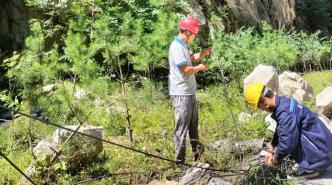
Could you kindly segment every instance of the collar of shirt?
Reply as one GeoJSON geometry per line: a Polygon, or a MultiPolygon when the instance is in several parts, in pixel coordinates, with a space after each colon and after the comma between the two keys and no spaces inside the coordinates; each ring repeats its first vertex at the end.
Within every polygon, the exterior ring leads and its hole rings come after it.
{"type": "Polygon", "coordinates": [[[175,35],[174,40],[186,48],[188,48],[188,46],[184,41],[179,38],[179,37],[176,36],[175,35]]]}

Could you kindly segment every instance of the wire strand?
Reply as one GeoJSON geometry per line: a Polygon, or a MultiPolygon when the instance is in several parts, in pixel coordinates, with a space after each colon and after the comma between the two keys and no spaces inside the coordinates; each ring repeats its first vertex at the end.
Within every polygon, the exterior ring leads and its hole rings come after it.
{"type": "Polygon", "coordinates": [[[22,175],[32,184],[35,185],[37,185],[34,181],[19,168],[4,154],[3,154],[1,150],[0,151],[0,155],[13,167],[22,175]]]}
{"type": "Polygon", "coordinates": [[[224,168],[220,168],[204,167],[191,164],[187,163],[178,163],[177,161],[164,157],[149,153],[140,150],[124,145],[120,144],[110,141],[91,135],[68,128],[51,122],[52,121],[46,121],[42,119],[38,118],[22,112],[20,111],[5,107],[1,105],[0,106],[1,108],[12,111],[21,115],[38,121],[44,123],[48,125],[51,125],[57,128],[59,128],[85,136],[94,139],[102,141],[102,142],[110,144],[122,148],[151,157],[155,158],[172,163],[188,167],[193,167],[207,170],[223,172],[233,172],[235,173],[239,171],[237,170],[232,170],[224,168]]]}

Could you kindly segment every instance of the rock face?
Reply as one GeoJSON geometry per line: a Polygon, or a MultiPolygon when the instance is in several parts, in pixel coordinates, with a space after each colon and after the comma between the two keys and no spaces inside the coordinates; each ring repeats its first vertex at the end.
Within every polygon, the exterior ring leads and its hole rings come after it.
{"type": "Polygon", "coordinates": [[[10,50],[8,51],[18,50],[22,49],[24,42],[24,37],[27,33],[26,32],[28,27],[27,24],[27,14],[25,6],[24,0],[12,0],[8,1],[0,1],[0,51],[3,50],[1,51],[10,50]]]}
{"type": "Polygon", "coordinates": [[[269,88],[275,92],[277,92],[279,86],[278,75],[277,71],[271,66],[262,65],[258,65],[253,71],[253,72],[248,75],[244,80],[244,91],[248,85],[252,83],[258,82],[263,83],[263,84],[268,86],[269,88]]]}
{"type": "Polygon", "coordinates": [[[316,96],[316,105],[318,109],[318,112],[326,116],[327,118],[332,119],[332,86],[330,86],[326,88],[316,96]]]}
{"type": "Polygon", "coordinates": [[[286,71],[280,75],[279,76],[279,95],[284,95],[289,96],[294,98],[300,102],[311,99],[313,95],[313,89],[301,76],[294,72],[290,72],[286,71]]]}
{"type": "Polygon", "coordinates": [[[275,27],[280,27],[284,25],[289,27],[293,25],[293,22],[296,16],[295,13],[295,0],[280,0],[276,1],[264,0],[226,0],[227,6],[231,9],[233,14],[236,18],[240,25],[253,25],[255,26],[261,24],[261,21],[265,21],[269,23],[275,27]]]}
{"type": "Polygon", "coordinates": [[[194,0],[187,0],[190,6],[184,8],[186,13],[196,16],[200,21],[202,26],[199,34],[203,34],[201,40],[200,40],[203,45],[208,42],[206,40],[202,40],[206,35],[208,33],[212,31],[216,28],[222,29],[226,31],[234,31],[238,29],[243,26],[256,26],[261,25],[262,21],[265,21],[272,25],[275,28],[280,28],[283,26],[290,28],[294,25],[294,21],[296,17],[295,10],[295,0],[280,0],[276,1],[266,0],[225,0],[221,1],[211,0],[202,0],[198,1],[194,0]],[[218,21],[213,21],[209,20],[212,11],[220,20],[218,21]]]}

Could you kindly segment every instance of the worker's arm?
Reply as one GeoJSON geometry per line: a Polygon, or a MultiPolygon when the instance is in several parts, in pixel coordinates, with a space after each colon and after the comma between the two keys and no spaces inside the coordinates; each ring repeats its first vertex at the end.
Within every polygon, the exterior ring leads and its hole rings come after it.
{"type": "Polygon", "coordinates": [[[289,154],[291,154],[297,146],[299,139],[299,132],[297,124],[297,117],[295,113],[283,112],[278,115],[278,124],[279,122],[278,131],[278,143],[275,149],[274,156],[275,160],[278,161],[282,160],[285,157],[289,154]]]}
{"type": "Polygon", "coordinates": [[[206,49],[205,49],[202,51],[198,53],[191,55],[191,61],[194,62],[200,61],[202,59],[206,56],[211,55],[212,53],[212,48],[208,48],[206,49]]]}
{"type": "Polygon", "coordinates": [[[207,71],[208,69],[208,65],[206,64],[200,64],[196,66],[192,66],[184,65],[180,66],[180,69],[183,73],[188,75],[198,73],[200,71],[207,71]]]}

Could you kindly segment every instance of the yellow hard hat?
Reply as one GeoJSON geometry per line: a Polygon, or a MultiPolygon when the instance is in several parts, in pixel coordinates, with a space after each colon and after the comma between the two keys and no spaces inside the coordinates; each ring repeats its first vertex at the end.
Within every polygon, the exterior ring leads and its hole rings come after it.
{"type": "Polygon", "coordinates": [[[261,95],[264,88],[264,84],[260,83],[252,83],[247,86],[245,90],[245,98],[248,104],[254,108],[255,109],[257,109],[258,103],[261,95]]]}

